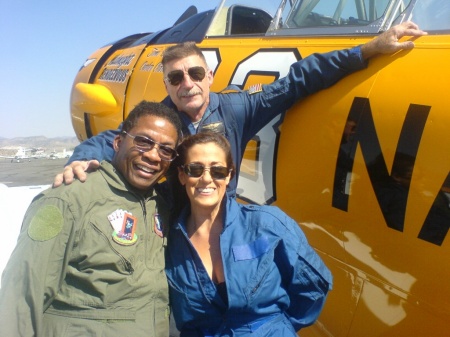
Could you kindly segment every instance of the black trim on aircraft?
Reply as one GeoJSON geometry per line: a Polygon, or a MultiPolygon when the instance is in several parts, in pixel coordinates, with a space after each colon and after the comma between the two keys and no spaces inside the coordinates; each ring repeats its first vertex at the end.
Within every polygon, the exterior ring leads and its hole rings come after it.
{"type": "MultiPolygon", "coordinates": [[[[359,144],[378,203],[388,227],[403,233],[408,198],[410,190],[410,184],[421,139],[431,107],[423,105],[411,104],[407,112],[395,153],[390,175],[385,161],[375,127],[369,100],[368,98],[355,97],[348,116],[341,141],[336,165],[332,203],[333,207],[347,212],[350,194],[351,175],[353,168],[357,146],[359,144]]],[[[441,245],[449,229],[450,217],[450,207],[449,200],[444,191],[450,191],[450,173],[437,195],[419,234],[418,238],[437,245],[441,245]]]]}

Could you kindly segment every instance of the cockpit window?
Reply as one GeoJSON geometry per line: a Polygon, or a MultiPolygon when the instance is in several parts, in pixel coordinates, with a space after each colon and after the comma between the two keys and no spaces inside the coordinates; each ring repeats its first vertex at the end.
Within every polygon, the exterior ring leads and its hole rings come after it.
{"type": "Polygon", "coordinates": [[[411,0],[398,1],[394,4],[391,0],[304,0],[298,0],[293,2],[285,20],[282,23],[282,28],[322,27],[327,26],[366,26],[386,16],[390,17],[395,16],[404,11],[409,4],[411,0]]]}
{"type": "Polygon", "coordinates": [[[339,1],[323,0],[306,0],[302,1],[297,1],[289,14],[284,24],[284,28],[313,27],[335,25],[356,25],[358,26],[365,25],[380,18],[386,12],[389,0],[373,1],[375,0],[353,1],[347,1],[343,0],[339,1]]]}
{"type": "Polygon", "coordinates": [[[308,35],[354,33],[377,33],[388,29],[393,25],[407,20],[411,20],[418,24],[421,29],[428,31],[450,29],[450,1],[446,0],[283,0],[278,10],[279,15],[274,18],[274,23],[271,27],[272,35],[285,35],[304,34],[308,35]]]}
{"type": "Polygon", "coordinates": [[[392,26],[407,20],[411,20],[418,24],[420,28],[428,32],[450,30],[450,0],[222,0],[215,13],[211,24],[206,35],[209,37],[220,36],[250,35],[289,36],[360,34],[376,34],[386,30],[392,26]]]}
{"type": "Polygon", "coordinates": [[[415,5],[412,14],[411,20],[419,25],[420,28],[428,32],[433,31],[446,30],[450,30],[450,0],[419,0],[415,5]]]}
{"type": "Polygon", "coordinates": [[[279,4],[279,0],[224,0],[219,5],[207,33],[208,37],[220,36],[253,35],[265,35],[272,22],[273,16],[279,4]]]}

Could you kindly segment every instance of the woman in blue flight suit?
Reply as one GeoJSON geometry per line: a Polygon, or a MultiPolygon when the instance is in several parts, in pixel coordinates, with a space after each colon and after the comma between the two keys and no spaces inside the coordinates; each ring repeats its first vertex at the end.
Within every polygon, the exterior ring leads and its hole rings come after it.
{"type": "Polygon", "coordinates": [[[313,323],[317,318],[324,304],[327,293],[331,288],[332,280],[331,274],[320,258],[310,246],[297,223],[278,208],[271,206],[241,205],[234,198],[226,197],[226,187],[235,171],[228,141],[220,134],[206,132],[187,137],[179,147],[178,176],[189,202],[170,231],[166,263],[166,270],[169,281],[171,304],[177,326],[183,336],[248,336],[296,336],[296,331],[313,323]]]}

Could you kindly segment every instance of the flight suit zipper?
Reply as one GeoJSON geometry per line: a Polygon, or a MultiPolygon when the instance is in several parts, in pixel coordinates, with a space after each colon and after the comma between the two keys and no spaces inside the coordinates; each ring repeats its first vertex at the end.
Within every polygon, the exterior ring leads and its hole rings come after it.
{"type": "Polygon", "coordinates": [[[96,232],[98,232],[106,241],[111,249],[115,254],[119,256],[123,263],[127,272],[131,275],[134,271],[134,269],[132,266],[131,262],[126,259],[121,253],[117,251],[111,243],[109,239],[95,224],[91,223],[91,224],[96,232]]]}

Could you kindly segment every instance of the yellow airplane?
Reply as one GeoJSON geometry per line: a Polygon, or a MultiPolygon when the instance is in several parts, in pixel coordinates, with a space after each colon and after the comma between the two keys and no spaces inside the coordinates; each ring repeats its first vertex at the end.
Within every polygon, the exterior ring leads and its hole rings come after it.
{"type": "Polygon", "coordinates": [[[246,1],[222,1],[215,9],[201,13],[191,6],[173,26],[158,32],[129,36],[99,49],[90,56],[75,78],[71,98],[71,117],[78,139],[83,140],[104,130],[115,129],[140,100],[160,101],[167,96],[164,88],[161,61],[162,52],[170,45],[184,41],[197,41],[215,75],[212,91],[220,91],[231,85],[244,89],[259,83],[269,83],[286,74],[291,63],[312,53],[351,47],[366,42],[391,26],[410,19],[429,34],[415,40],[415,49],[372,59],[367,69],[351,75],[329,89],[319,92],[296,104],[288,112],[282,112],[248,144],[239,181],[238,196],[246,202],[273,204],[279,206],[297,221],[334,275],[334,288],[317,323],[301,332],[302,336],[450,336],[450,240],[447,236],[450,222],[450,90],[450,1],[444,0],[250,0],[246,1]]]}

